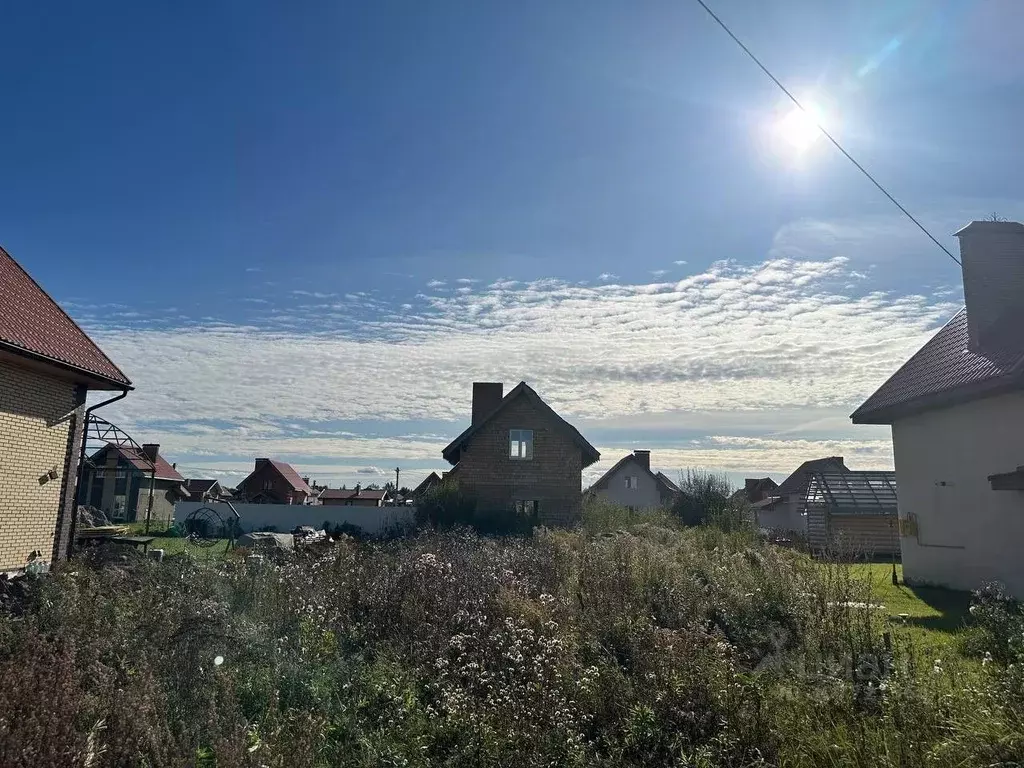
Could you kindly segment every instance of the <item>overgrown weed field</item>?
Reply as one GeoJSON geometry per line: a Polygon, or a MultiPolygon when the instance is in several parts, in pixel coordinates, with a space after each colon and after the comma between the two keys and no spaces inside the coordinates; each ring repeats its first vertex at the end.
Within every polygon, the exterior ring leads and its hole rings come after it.
{"type": "Polygon", "coordinates": [[[0,614],[0,766],[318,766],[1010,766],[1024,761],[1024,622],[1016,606],[990,590],[976,596],[973,616],[955,592],[943,601],[888,582],[889,566],[830,565],[711,526],[683,529],[619,519],[614,530],[538,531],[527,537],[484,537],[458,530],[372,544],[344,540],[253,565],[238,553],[205,561],[182,554],[159,564],[140,558],[89,559],[63,564],[0,614]]]}

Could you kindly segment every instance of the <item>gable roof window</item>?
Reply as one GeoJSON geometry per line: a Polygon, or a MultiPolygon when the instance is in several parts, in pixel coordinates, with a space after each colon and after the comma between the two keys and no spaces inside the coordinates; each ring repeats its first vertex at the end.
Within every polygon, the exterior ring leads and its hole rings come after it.
{"type": "Polygon", "coordinates": [[[528,460],[533,458],[533,430],[517,429],[512,429],[509,433],[509,456],[511,459],[528,460]]]}

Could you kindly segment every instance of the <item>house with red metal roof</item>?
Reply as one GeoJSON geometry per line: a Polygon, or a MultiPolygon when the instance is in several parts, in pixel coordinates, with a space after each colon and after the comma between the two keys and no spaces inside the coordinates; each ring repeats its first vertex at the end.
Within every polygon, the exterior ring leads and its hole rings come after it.
{"type": "Polygon", "coordinates": [[[92,455],[83,469],[83,481],[80,485],[79,502],[101,510],[113,522],[147,522],[163,528],[173,522],[175,503],[191,498],[185,479],[159,452],[159,444],[148,444],[141,445],[141,453],[128,446],[108,444],[92,455]]]}
{"type": "Polygon", "coordinates": [[[44,567],[69,555],[72,534],[77,478],[88,412],[85,399],[90,389],[120,392],[119,399],[133,388],[128,378],[8,253],[0,247],[0,572],[15,571],[35,562],[44,567]]]}
{"type": "Polygon", "coordinates": [[[855,424],[891,424],[897,489],[900,540],[905,581],[972,589],[991,579],[1002,582],[1017,598],[1024,598],[1024,422],[1024,225],[1018,222],[975,221],[958,232],[966,305],[851,415],[855,424]]]}
{"type": "Polygon", "coordinates": [[[316,495],[304,479],[287,463],[267,458],[256,458],[254,470],[238,485],[236,496],[249,503],[286,504],[307,504],[312,502],[316,495]]]}

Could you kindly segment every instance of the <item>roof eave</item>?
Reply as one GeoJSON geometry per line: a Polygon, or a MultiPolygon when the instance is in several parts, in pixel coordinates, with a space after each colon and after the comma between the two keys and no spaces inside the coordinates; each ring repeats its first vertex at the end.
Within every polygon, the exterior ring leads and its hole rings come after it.
{"type": "Polygon", "coordinates": [[[859,408],[850,417],[853,424],[873,424],[892,425],[895,421],[929,411],[959,405],[974,400],[1019,389],[1024,385],[1024,380],[1019,369],[1012,373],[984,381],[934,393],[891,406],[869,409],[859,408]]]}
{"type": "Polygon", "coordinates": [[[4,341],[0,340],[0,351],[5,352],[74,374],[77,382],[85,384],[91,389],[101,391],[132,391],[134,386],[126,376],[123,382],[106,376],[74,365],[65,361],[50,357],[4,341]]]}

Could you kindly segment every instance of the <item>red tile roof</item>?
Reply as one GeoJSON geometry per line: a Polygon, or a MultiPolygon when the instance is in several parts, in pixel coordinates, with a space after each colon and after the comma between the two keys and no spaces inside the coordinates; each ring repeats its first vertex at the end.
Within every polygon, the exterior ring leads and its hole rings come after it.
{"type": "Polygon", "coordinates": [[[1007,323],[1012,328],[1000,337],[1004,342],[988,345],[983,353],[969,349],[967,310],[962,309],[930,340],[900,368],[850,416],[855,423],[892,423],[892,416],[931,406],[947,405],[975,394],[986,394],[1002,386],[1020,385],[1024,372],[1024,344],[1019,337],[1017,324],[1007,323]]]}
{"type": "Polygon", "coordinates": [[[55,363],[69,366],[121,387],[131,387],[131,382],[81,329],[5,250],[0,248],[0,313],[0,347],[9,347],[55,363]]]}
{"type": "Polygon", "coordinates": [[[304,493],[310,496],[314,495],[312,490],[308,485],[288,463],[270,459],[269,462],[289,484],[293,490],[304,493]]]}

